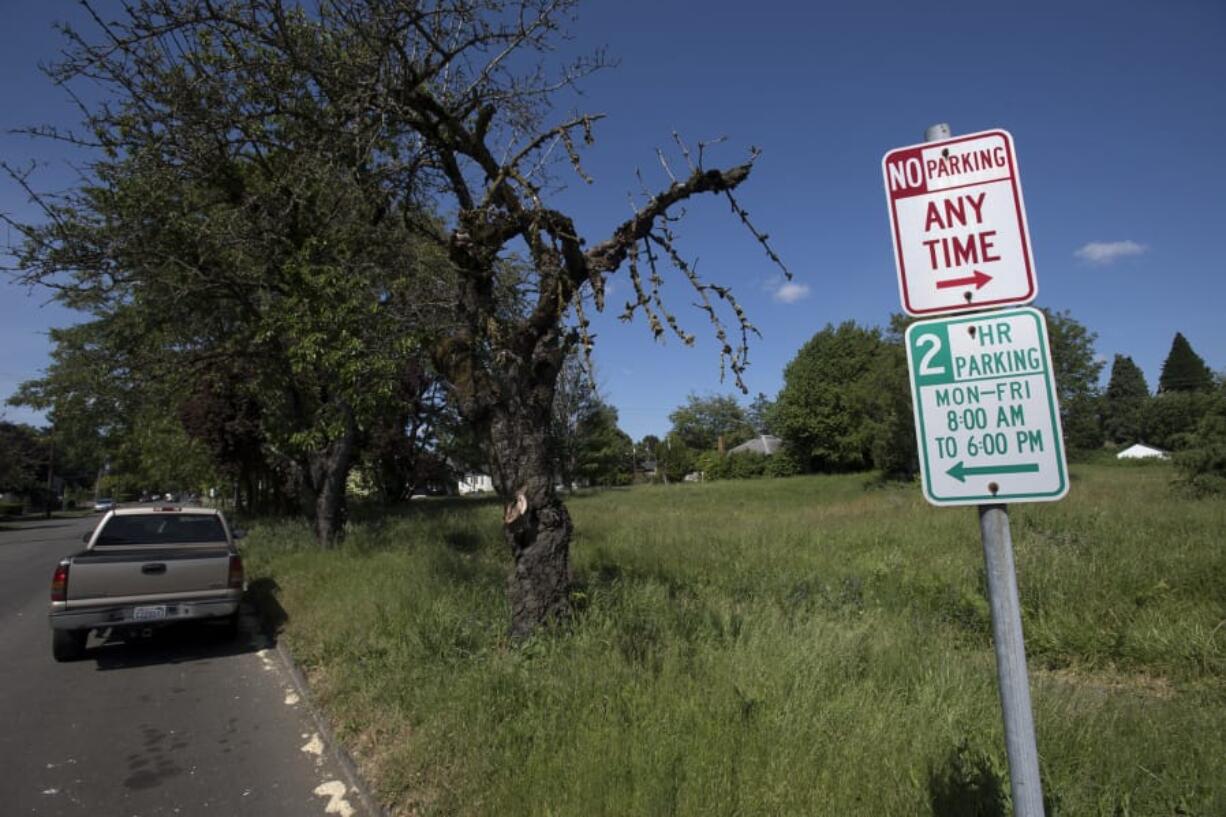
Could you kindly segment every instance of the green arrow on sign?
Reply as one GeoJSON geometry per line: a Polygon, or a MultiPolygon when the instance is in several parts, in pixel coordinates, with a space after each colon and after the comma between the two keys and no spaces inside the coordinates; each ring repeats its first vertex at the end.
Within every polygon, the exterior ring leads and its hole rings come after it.
{"type": "Polygon", "coordinates": [[[945,472],[961,482],[965,482],[965,476],[973,476],[1015,473],[1034,473],[1040,470],[1039,464],[1035,463],[973,467],[967,467],[960,461],[945,472]]]}

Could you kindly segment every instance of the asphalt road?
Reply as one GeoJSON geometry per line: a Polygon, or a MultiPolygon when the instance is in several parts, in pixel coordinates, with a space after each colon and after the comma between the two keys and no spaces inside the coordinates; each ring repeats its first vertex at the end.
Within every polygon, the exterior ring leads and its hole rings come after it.
{"type": "Polygon", "coordinates": [[[271,644],[248,619],[238,640],[226,640],[210,626],[185,626],[129,642],[91,637],[84,661],[60,664],[53,661],[47,619],[49,580],[60,557],[81,548],[81,537],[98,519],[94,518],[0,522],[0,815],[89,815],[93,817],[151,817],[155,815],[257,815],[261,817],[363,814],[360,801],[322,741],[271,644]]]}

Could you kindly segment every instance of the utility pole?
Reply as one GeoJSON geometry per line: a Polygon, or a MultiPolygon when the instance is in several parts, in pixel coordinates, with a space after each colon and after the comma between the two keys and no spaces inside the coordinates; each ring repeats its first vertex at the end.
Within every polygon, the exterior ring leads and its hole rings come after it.
{"type": "Polygon", "coordinates": [[[54,496],[53,491],[54,435],[53,426],[49,433],[49,452],[47,468],[46,494],[45,505],[45,519],[51,519],[51,504],[54,496]]]}

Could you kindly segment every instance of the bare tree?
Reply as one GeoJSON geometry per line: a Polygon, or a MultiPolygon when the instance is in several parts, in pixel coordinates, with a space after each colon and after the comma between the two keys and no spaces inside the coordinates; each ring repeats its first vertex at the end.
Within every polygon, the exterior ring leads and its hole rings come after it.
{"type": "Polygon", "coordinates": [[[677,249],[669,216],[679,204],[704,193],[721,195],[774,261],[778,260],[732,193],[750,174],[756,152],[747,163],[725,169],[705,167],[702,146],[693,152],[677,139],[686,169],[662,190],[645,196],[633,215],[598,243],[585,242],[569,215],[547,204],[549,157],[560,148],[576,173],[586,180],[577,144],[591,141],[597,115],[578,113],[552,125],[540,125],[550,93],[599,63],[585,63],[552,82],[544,73],[511,73],[511,54],[545,50],[570,4],[563,2],[495,3],[491,14],[485,4],[449,3],[445,14],[421,15],[418,8],[396,3],[405,16],[401,30],[410,32],[412,85],[401,81],[388,106],[419,134],[427,165],[437,172],[453,217],[438,235],[460,277],[458,331],[435,346],[436,365],[447,376],[464,417],[488,435],[496,485],[507,501],[504,517],[505,535],[514,563],[508,582],[512,635],[521,636],[569,612],[571,518],[553,486],[548,433],[557,380],[569,350],[577,343],[590,348],[586,307],[603,310],[606,277],[626,266],[634,293],[622,316],[628,320],[641,311],[658,338],[668,327],[687,344],[694,340],[660,298],[665,266],[671,266],[690,282],[721,343],[722,360],[740,384],[752,326],[728,288],[705,282],[677,249]],[[526,276],[514,283],[530,294],[526,309],[507,313],[498,260],[522,243],[530,261],[526,276]],[[730,337],[716,304],[732,309],[736,339],[730,337]]]}
{"type": "MultiPolygon", "coordinates": [[[[606,278],[625,268],[634,294],[620,315],[626,322],[641,313],[657,339],[670,332],[688,345],[695,340],[663,301],[664,276],[675,273],[688,282],[720,345],[720,364],[742,389],[749,335],[755,331],[728,287],[705,281],[678,248],[672,228],[680,205],[704,194],[720,196],[774,263],[783,266],[733,193],[753,171],[756,149],[743,164],[722,168],[707,166],[704,145],[690,146],[674,134],[673,162],[661,151],[658,158],[668,181],[658,191],[644,190],[631,216],[596,242],[580,236],[570,215],[550,205],[554,172],[567,166],[587,182],[579,147],[592,141],[599,113],[556,114],[552,104],[560,91],[606,63],[599,54],[550,71],[543,62],[571,19],[575,0],[319,0],[309,9],[288,0],[135,0],[141,25],[103,27],[114,49],[139,54],[140,38],[178,36],[226,44],[230,59],[284,64],[306,83],[311,96],[333,115],[310,123],[311,127],[352,129],[367,136],[362,172],[383,171],[384,178],[404,178],[411,188],[395,195],[419,202],[415,227],[446,254],[455,291],[449,331],[430,344],[435,367],[444,376],[462,416],[487,442],[496,487],[505,499],[504,534],[514,562],[508,580],[512,636],[520,637],[569,614],[571,517],[554,490],[548,437],[557,379],[571,349],[591,350],[588,314],[605,309],[606,278]]],[[[294,110],[251,110],[273,129],[300,115],[294,110]]]]}

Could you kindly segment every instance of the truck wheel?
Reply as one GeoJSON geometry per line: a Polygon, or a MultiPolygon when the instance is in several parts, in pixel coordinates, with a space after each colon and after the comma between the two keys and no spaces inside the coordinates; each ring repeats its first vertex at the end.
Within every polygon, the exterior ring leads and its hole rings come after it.
{"type": "Polygon", "coordinates": [[[52,651],[54,659],[58,662],[66,662],[80,659],[84,653],[89,630],[67,630],[55,629],[53,633],[52,651]]]}

